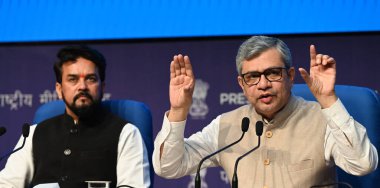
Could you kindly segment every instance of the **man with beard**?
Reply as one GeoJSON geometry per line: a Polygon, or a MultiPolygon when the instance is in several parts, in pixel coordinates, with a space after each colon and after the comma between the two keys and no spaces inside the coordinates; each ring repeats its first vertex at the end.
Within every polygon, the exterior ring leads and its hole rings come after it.
{"type": "Polygon", "coordinates": [[[35,126],[31,126],[31,133],[24,148],[14,154],[9,158],[5,168],[0,172],[0,187],[13,187],[17,188],[33,186],[49,183],[58,183],[60,187],[74,188],[87,187],[86,181],[111,181],[111,187],[126,185],[132,187],[150,187],[148,155],[145,146],[139,131],[135,126],[119,118],[102,108],[101,101],[104,91],[106,62],[102,54],[86,46],[69,46],[60,50],[57,55],[58,61],[54,66],[56,78],[56,91],[60,99],[64,101],[66,105],[65,113],[42,122],[35,126]]]}
{"type": "Polygon", "coordinates": [[[195,81],[189,56],[175,55],[170,65],[170,100],[171,108],[165,115],[162,129],[155,139],[153,158],[154,171],[159,175],[168,178],[176,178],[196,172],[197,167],[201,159],[238,139],[241,135],[241,122],[244,117],[248,117],[252,123],[246,136],[237,144],[205,161],[203,168],[215,166],[221,166],[225,171],[230,181],[233,176],[235,160],[251,149],[257,146],[258,142],[254,125],[258,121],[264,122],[264,134],[261,138],[261,144],[260,148],[246,157],[241,161],[237,171],[240,187],[248,188],[260,188],[265,187],[276,188],[300,187],[305,188],[314,185],[327,184],[335,181],[335,164],[348,173],[355,175],[364,175],[376,170],[378,158],[376,148],[371,144],[364,127],[350,116],[339,99],[335,94],[334,88],[336,75],[336,61],[328,55],[318,54],[314,45],[310,45],[310,75],[303,67],[298,70],[319,103],[307,101],[299,97],[292,95],[291,90],[295,75],[295,69],[292,65],[290,51],[284,42],[276,38],[261,36],[253,36],[241,45],[236,58],[237,80],[249,103],[241,107],[218,116],[200,132],[192,135],[188,139],[184,139],[184,131],[187,117],[191,104],[195,81]]]}

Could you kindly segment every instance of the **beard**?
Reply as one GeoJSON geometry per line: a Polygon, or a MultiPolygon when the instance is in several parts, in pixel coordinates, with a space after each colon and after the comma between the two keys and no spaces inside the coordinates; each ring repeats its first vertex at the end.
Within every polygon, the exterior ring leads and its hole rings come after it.
{"type": "Polygon", "coordinates": [[[94,99],[87,91],[83,91],[74,96],[73,100],[70,104],[66,99],[62,91],[62,96],[63,100],[68,108],[77,116],[80,118],[78,119],[87,119],[91,117],[99,106],[100,106],[101,101],[100,100],[102,97],[102,93],[101,95],[98,99],[94,99]],[[76,105],[76,101],[81,97],[83,97],[83,96],[89,99],[90,100],[89,104],[85,104],[79,105],[81,106],[76,105]]]}

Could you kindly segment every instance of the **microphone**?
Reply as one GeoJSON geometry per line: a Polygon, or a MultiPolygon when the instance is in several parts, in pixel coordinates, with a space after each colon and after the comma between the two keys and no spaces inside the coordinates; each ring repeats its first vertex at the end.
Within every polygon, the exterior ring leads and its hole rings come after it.
{"type": "Polygon", "coordinates": [[[256,124],[256,134],[258,137],[258,142],[257,146],[252,149],[246,153],[236,159],[234,168],[234,172],[232,180],[232,188],[238,188],[238,184],[237,169],[239,161],[246,156],[255,150],[260,147],[260,138],[263,132],[263,122],[261,121],[257,121],[256,124]]]}
{"type": "Polygon", "coordinates": [[[30,129],[30,125],[28,123],[24,123],[22,129],[22,134],[24,138],[25,141],[25,138],[29,136],[30,129]]]}
{"type": "Polygon", "coordinates": [[[0,136],[4,135],[6,132],[6,128],[4,127],[0,127],[0,136]]]}
{"type": "Polygon", "coordinates": [[[234,142],[212,153],[202,159],[199,164],[198,167],[196,174],[195,181],[195,188],[201,188],[200,170],[201,166],[203,162],[211,157],[216,154],[236,144],[242,140],[245,134],[248,130],[249,129],[249,125],[250,121],[249,118],[245,117],[242,120],[241,128],[243,133],[242,134],[240,138],[234,142]]]}
{"type": "Polygon", "coordinates": [[[22,145],[18,148],[4,155],[0,158],[0,162],[1,161],[5,158],[21,149],[24,147],[26,140],[27,137],[29,136],[30,126],[28,123],[24,123],[22,129],[22,134],[24,138],[22,145]]]}

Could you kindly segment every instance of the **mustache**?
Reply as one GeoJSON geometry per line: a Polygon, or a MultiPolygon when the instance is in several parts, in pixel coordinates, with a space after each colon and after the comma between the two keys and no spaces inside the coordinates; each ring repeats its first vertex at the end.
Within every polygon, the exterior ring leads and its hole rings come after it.
{"type": "Polygon", "coordinates": [[[93,99],[91,95],[87,92],[85,91],[83,91],[79,93],[75,96],[73,101],[75,102],[76,100],[83,96],[89,98],[92,102],[93,100],[93,99]]]}

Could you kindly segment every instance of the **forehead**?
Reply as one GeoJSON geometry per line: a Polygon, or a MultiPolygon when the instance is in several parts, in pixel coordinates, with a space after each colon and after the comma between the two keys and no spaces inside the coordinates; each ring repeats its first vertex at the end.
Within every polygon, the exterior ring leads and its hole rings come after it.
{"type": "Polygon", "coordinates": [[[93,62],[86,59],[79,57],[76,61],[72,61],[66,62],[62,65],[62,76],[70,74],[80,75],[93,74],[98,74],[98,70],[96,66],[93,62]]]}
{"type": "Polygon", "coordinates": [[[242,69],[242,73],[244,73],[250,71],[263,71],[268,68],[277,67],[284,67],[284,63],[281,54],[278,50],[274,48],[270,48],[259,55],[249,60],[247,60],[243,61],[242,69]]]}

